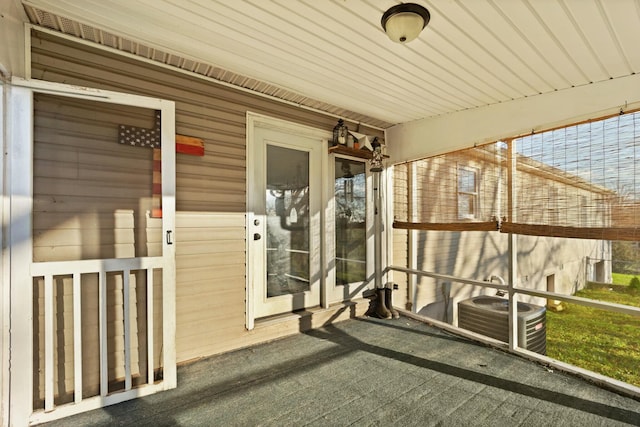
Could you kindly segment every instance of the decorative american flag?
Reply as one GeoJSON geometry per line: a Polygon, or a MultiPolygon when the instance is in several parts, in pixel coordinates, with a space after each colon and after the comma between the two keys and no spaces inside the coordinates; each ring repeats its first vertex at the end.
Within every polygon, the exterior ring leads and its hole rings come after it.
{"type": "Polygon", "coordinates": [[[118,142],[122,144],[136,146],[154,148],[161,148],[161,118],[159,110],[156,114],[154,127],[150,129],[143,128],[127,125],[119,125],[119,137],[118,142]]]}

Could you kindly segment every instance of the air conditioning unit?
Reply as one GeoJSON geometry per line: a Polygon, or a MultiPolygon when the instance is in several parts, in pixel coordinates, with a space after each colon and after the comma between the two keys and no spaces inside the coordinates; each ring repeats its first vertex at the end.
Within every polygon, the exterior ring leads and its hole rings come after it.
{"type": "MultiPolygon", "coordinates": [[[[458,302],[458,327],[481,334],[508,343],[509,331],[508,313],[509,301],[503,298],[492,296],[478,296],[458,302]]],[[[541,354],[546,354],[546,308],[531,303],[518,302],[518,346],[525,349],[541,354]]]]}

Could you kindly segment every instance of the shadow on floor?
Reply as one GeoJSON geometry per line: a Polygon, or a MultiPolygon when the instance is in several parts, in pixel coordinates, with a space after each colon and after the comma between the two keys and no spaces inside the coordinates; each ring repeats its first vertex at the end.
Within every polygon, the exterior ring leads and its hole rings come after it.
{"type": "Polygon", "coordinates": [[[365,318],[346,321],[272,342],[208,358],[179,368],[177,389],[66,418],[49,424],[53,426],[83,426],[116,425],[157,426],[347,425],[411,424],[425,426],[434,425],[473,425],[486,426],[507,425],[640,425],[640,402],[609,392],[578,378],[558,373],[551,374],[540,365],[450,334],[411,319],[383,320],[365,318]]]}

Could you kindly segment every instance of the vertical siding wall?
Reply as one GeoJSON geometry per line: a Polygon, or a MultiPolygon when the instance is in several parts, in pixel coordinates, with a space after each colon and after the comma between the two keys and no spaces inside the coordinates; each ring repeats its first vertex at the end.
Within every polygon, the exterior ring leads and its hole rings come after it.
{"type": "Polygon", "coordinates": [[[35,31],[32,37],[32,78],[150,96],[176,101],[176,133],[201,138],[205,141],[205,157],[197,157],[178,154],[176,169],[176,197],[177,219],[176,241],[177,293],[177,357],[180,362],[251,344],[271,338],[256,331],[247,332],[245,328],[245,248],[246,178],[245,174],[246,144],[246,112],[251,111],[322,129],[332,130],[336,119],[211,82],[131,58],[35,31]]]}

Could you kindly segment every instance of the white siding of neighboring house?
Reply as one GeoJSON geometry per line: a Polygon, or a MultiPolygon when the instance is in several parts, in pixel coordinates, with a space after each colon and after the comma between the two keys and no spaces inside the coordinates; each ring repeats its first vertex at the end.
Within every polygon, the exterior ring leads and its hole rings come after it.
{"type": "MultiPolygon", "coordinates": [[[[518,236],[518,286],[547,291],[547,276],[555,274],[555,292],[570,295],[583,288],[588,280],[595,280],[587,274],[593,270],[595,263],[602,259],[611,260],[610,245],[606,242],[594,240],[527,236],[518,236]]],[[[497,232],[470,231],[466,232],[418,231],[417,246],[417,269],[425,271],[483,281],[493,275],[508,279],[508,235],[497,232]]],[[[430,278],[422,278],[417,285],[415,311],[442,321],[457,322],[455,304],[474,295],[495,294],[495,290],[454,283],[448,288],[444,281],[430,278]],[[444,314],[448,300],[448,312],[444,314]]],[[[408,230],[394,230],[394,240],[393,265],[406,266],[408,230]]],[[[394,273],[394,280],[402,286],[394,294],[394,303],[399,306],[404,306],[410,297],[407,292],[405,274],[394,273]]],[[[542,305],[547,304],[544,299],[521,296],[522,300],[542,305]]]]}
{"type": "MultiPolygon", "coordinates": [[[[506,182],[506,168],[498,169],[492,157],[483,157],[474,152],[459,151],[451,155],[414,162],[412,166],[397,167],[394,171],[396,210],[400,222],[408,220],[429,223],[456,222],[457,180],[455,175],[458,165],[468,166],[484,172],[485,179],[478,182],[477,221],[493,221],[495,215],[504,216],[505,204],[506,196],[496,196],[500,191],[501,182],[506,182]],[[412,167],[417,171],[417,180],[411,191],[405,191],[412,167]],[[406,199],[414,193],[413,207],[406,199]]],[[[468,279],[485,280],[494,275],[509,279],[508,235],[497,231],[414,231],[413,256],[415,265],[409,265],[409,230],[394,230],[393,265],[468,279]]],[[[611,249],[609,241],[517,235],[518,281],[516,286],[547,291],[547,277],[553,275],[554,292],[570,295],[583,288],[587,281],[595,280],[595,264],[604,260],[605,281],[611,279],[611,249]]],[[[496,290],[425,277],[418,280],[418,284],[412,293],[406,284],[407,276],[394,273],[394,279],[402,287],[395,295],[396,305],[403,306],[415,297],[414,311],[442,321],[457,323],[457,302],[479,294],[494,294],[496,290]]],[[[530,167],[519,172],[517,183],[527,187],[518,191],[519,195],[526,194],[527,200],[542,200],[550,193],[569,194],[578,199],[609,200],[610,192],[596,186],[585,186],[583,181],[576,177],[574,182],[565,177],[560,179],[553,174],[530,167]]],[[[516,222],[540,224],[557,221],[549,216],[556,216],[571,224],[579,224],[585,220],[579,217],[587,210],[565,209],[563,203],[573,203],[571,197],[550,203],[555,209],[541,207],[527,211],[528,218],[516,218],[516,222]]],[[[603,208],[591,223],[605,225],[609,223],[603,208]]],[[[520,300],[545,305],[546,299],[522,296],[520,300]]]]}

